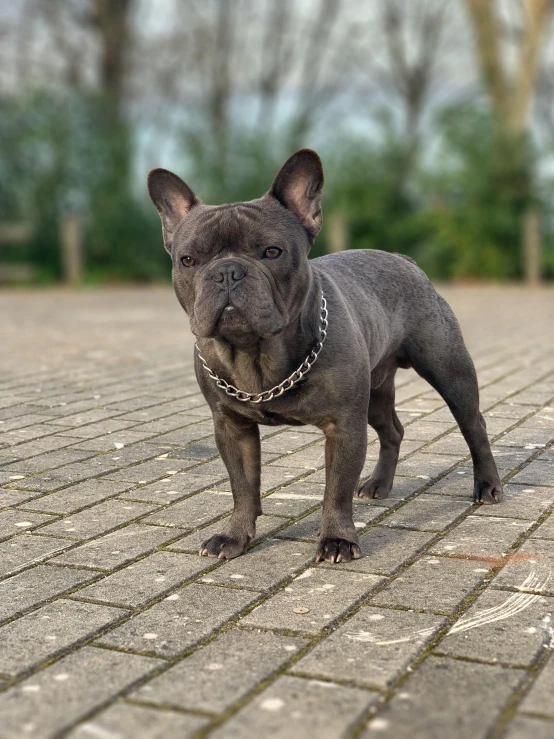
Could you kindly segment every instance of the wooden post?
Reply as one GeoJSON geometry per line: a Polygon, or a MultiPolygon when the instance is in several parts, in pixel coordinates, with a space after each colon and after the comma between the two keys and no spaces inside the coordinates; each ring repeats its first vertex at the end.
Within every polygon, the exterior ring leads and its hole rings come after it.
{"type": "Polygon", "coordinates": [[[524,214],[523,219],[523,238],[524,278],[526,283],[531,286],[536,286],[540,284],[542,275],[541,262],[541,230],[540,215],[538,209],[531,205],[524,214]]]}
{"type": "Polygon", "coordinates": [[[344,251],[348,248],[348,227],[346,219],[344,215],[341,211],[336,210],[330,213],[328,217],[329,229],[328,244],[329,252],[332,253],[344,251]]]}
{"type": "Polygon", "coordinates": [[[61,218],[61,231],[62,261],[63,274],[65,282],[69,284],[77,284],[82,279],[82,234],[80,217],[74,213],[64,213],[61,218]]]}

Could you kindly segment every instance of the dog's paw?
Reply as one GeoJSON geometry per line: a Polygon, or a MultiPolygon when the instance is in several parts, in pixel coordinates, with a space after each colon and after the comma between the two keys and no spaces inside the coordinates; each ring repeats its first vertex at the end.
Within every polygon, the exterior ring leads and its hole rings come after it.
{"type": "Polygon", "coordinates": [[[359,487],[357,491],[357,496],[362,498],[379,499],[387,498],[392,489],[392,481],[372,477],[359,487]]]}
{"type": "Polygon", "coordinates": [[[325,537],[319,542],[314,561],[317,563],[322,561],[326,561],[332,563],[343,562],[347,562],[361,557],[361,549],[357,543],[340,538],[325,537]]]}
{"type": "Polygon", "coordinates": [[[503,491],[502,486],[500,482],[492,483],[485,481],[479,481],[475,483],[473,495],[473,502],[479,504],[495,504],[501,502],[503,491]]]}
{"type": "Polygon", "coordinates": [[[240,538],[227,534],[216,534],[202,543],[199,552],[200,556],[210,556],[228,560],[240,556],[246,552],[249,541],[249,537],[240,538]]]}

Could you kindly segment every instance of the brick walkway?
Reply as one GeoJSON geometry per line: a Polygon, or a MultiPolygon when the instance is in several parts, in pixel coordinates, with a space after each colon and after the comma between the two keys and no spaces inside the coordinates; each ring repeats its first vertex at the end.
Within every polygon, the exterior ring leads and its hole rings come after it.
{"type": "MultiPolygon", "coordinates": [[[[249,554],[225,564],[196,555],[199,543],[228,515],[232,503],[225,471],[214,446],[212,421],[192,375],[192,341],[185,318],[170,290],[2,292],[0,302],[0,737],[152,738],[202,736],[247,738],[417,737],[451,739],[554,737],[554,512],[554,292],[487,288],[444,289],[460,319],[479,372],[484,410],[506,493],[503,505],[472,507],[468,450],[441,399],[412,372],[399,372],[397,405],[406,433],[392,499],[356,503],[355,516],[365,557],[350,564],[312,566],[324,478],[322,437],[312,429],[262,428],[264,513],[249,554]]],[[[375,435],[369,435],[368,470],[376,459],[375,435]]]]}

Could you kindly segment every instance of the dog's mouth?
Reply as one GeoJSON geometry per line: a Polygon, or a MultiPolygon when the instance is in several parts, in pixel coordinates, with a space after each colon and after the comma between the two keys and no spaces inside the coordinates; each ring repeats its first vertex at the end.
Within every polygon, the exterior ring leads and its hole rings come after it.
{"type": "Polygon", "coordinates": [[[242,311],[229,301],[222,309],[215,323],[216,330],[223,334],[227,333],[230,331],[251,332],[252,328],[245,319],[242,311]]]}

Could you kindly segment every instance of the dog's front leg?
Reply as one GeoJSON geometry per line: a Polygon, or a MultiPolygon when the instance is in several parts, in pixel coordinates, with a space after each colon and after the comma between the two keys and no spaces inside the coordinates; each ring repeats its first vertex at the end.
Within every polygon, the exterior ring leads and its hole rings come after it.
{"type": "Polygon", "coordinates": [[[353,496],[364,464],[367,445],[367,418],[365,414],[362,418],[356,419],[351,418],[327,422],[322,428],[326,437],[325,455],[326,463],[326,481],[321,528],[319,534],[320,538],[315,560],[333,562],[348,561],[361,555],[356,531],[353,520],[353,496]]]}
{"type": "Polygon", "coordinates": [[[200,550],[201,555],[218,557],[222,559],[231,559],[244,553],[255,534],[256,517],[262,513],[260,497],[260,477],[261,455],[259,430],[258,425],[239,416],[218,411],[213,414],[216,443],[229,474],[234,503],[234,510],[222,532],[211,537],[202,543],[200,550]]]}

